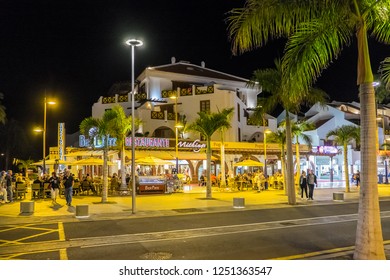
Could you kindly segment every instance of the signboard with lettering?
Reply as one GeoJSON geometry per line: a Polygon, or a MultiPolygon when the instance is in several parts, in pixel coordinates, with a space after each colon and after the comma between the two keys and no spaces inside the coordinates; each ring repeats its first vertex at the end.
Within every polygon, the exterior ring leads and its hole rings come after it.
{"type": "Polygon", "coordinates": [[[60,160],[64,160],[65,148],[65,123],[58,123],[58,155],[60,160]]]}
{"type": "Polygon", "coordinates": [[[192,148],[194,152],[198,152],[202,149],[206,148],[207,145],[205,143],[201,143],[199,139],[192,141],[179,141],[178,144],[178,148],[192,148]]]}
{"type": "MultiPolygon", "coordinates": [[[[169,138],[159,138],[139,137],[135,137],[135,147],[154,148],[169,148],[169,138]]],[[[108,137],[108,139],[104,137],[95,137],[92,139],[93,143],[91,143],[91,140],[87,138],[83,135],[79,135],[79,147],[89,147],[93,146],[96,148],[101,148],[105,146],[105,141],[108,141],[108,146],[111,147],[116,146],[117,138],[108,137]]],[[[132,137],[126,137],[125,142],[126,147],[132,146],[132,137]]]]}
{"type": "Polygon", "coordinates": [[[340,151],[337,147],[333,146],[317,146],[312,148],[312,154],[321,155],[328,155],[330,156],[335,155],[340,153],[340,151]]]}

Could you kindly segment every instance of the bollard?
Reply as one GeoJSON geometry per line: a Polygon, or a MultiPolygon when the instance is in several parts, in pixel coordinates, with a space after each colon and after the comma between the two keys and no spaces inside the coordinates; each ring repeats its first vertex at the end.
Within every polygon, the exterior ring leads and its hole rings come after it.
{"type": "Polygon", "coordinates": [[[334,193],[333,194],[333,200],[336,201],[344,201],[344,193],[340,192],[336,192],[334,193]]]}
{"type": "Polygon", "coordinates": [[[86,205],[76,205],[76,218],[90,217],[89,216],[89,212],[88,207],[90,206],[86,205]]]}
{"type": "Polygon", "coordinates": [[[34,213],[35,203],[34,201],[25,201],[27,202],[22,201],[21,203],[20,201],[20,213],[34,213]]]}
{"type": "Polygon", "coordinates": [[[234,198],[233,199],[233,208],[245,208],[245,198],[241,198],[238,197],[234,198]]]}

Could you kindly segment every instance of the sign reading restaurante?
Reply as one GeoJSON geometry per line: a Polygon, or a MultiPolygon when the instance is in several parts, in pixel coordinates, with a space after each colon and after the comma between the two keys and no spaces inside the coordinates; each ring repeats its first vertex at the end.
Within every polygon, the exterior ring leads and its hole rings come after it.
{"type": "MultiPolygon", "coordinates": [[[[168,148],[169,146],[169,139],[167,138],[157,138],[139,137],[135,137],[135,147],[139,147],[162,148],[168,148]]],[[[88,147],[92,146],[91,140],[86,138],[84,135],[80,135],[79,138],[79,146],[82,147],[88,147]]],[[[104,145],[105,138],[98,137],[94,137],[93,140],[93,146],[97,148],[101,148],[105,146],[104,145]]],[[[113,147],[111,146],[116,146],[116,138],[113,138],[109,137],[108,140],[108,146],[113,147]]],[[[126,137],[125,141],[125,145],[127,146],[131,146],[132,145],[132,141],[131,137],[126,137]]]]}

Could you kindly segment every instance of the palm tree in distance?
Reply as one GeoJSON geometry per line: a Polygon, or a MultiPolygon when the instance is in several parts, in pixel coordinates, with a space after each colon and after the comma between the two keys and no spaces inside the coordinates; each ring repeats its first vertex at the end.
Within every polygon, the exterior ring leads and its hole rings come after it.
{"type": "Polygon", "coordinates": [[[290,86],[291,79],[283,75],[282,65],[280,60],[275,60],[275,68],[264,69],[255,71],[248,85],[251,87],[261,87],[262,90],[269,94],[268,98],[259,99],[258,104],[252,117],[252,118],[264,121],[264,112],[271,112],[280,104],[285,110],[286,142],[287,159],[286,164],[286,185],[288,196],[288,204],[296,204],[296,198],[294,184],[294,177],[292,139],[292,133],[290,113],[298,113],[302,104],[325,103],[326,98],[326,94],[321,90],[313,88],[309,88],[305,91],[295,92],[296,87],[290,86]]]}
{"type": "Polygon", "coordinates": [[[286,138],[286,134],[285,127],[278,127],[280,128],[276,132],[272,132],[267,136],[267,140],[272,143],[277,143],[281,149],[281,159],[283,182],[284,189],[285,195],[287,195],[286,180],[286,165],[285,154],[286,138]]]}
{"type": "Polygon", "coordinates": [[[358,144],[360,137],[360,129],[358,126],[352,125],[345,125],[341,126],[336,128],[337,129],[331,130],[326,134],[326,138],[333,137],[333,139],[338,145],[342,145],[343,147],[344,171],[345,169],[344,178],[346,182],[346,192],[350,192],[350,184],[348,166],[348,156],[347,152],[348,150],[347,146],[350,141],[355,140],[357,144],[358,144]]]}
{"type": "Polygon", "coordinates": [[[293,0],[289,1],[281,0],[247,0],[243,8],[232,9],[229,19],[229,33],[232,39],[234,53],[249,51],[255,48],[265,45],[269,40],[284,37],[288,39],[283,60],[284,75],[288,77],[295,76],[295,85],[307,89],[314,83],[324,69],[328,67],[333,60],[337,58],[345,46],[349,46],[356,35],[357,42],[357,84],[359,88],[361,107],[361,184],[354,259],[385,259],[379,204],[376,174],[377,170],[376,153],[376,143],[369,138],[376,134],[376,115],[373,76],[370,61],[368,42],[368,36],[386,44],[390,44],[390,1],[356,0],[335,1],[331,0],[321,0],[305,1],[293,0]]]}
{"type": "Polygon", "coordinates": [[[103,176],[102,199],[102,203],[106,203],[108,196],[108,148],[109,128],[112,120],[115,116],[111,110],[107,110],[101,118],[97,118],[89,117],[83,120],[80,124],[80,133],[84,135],[88,139],[92,140],[90,142],[93,148],[94,143],[93,139],[96,137],[102,139],[103,145],[103,176]]]}
{"type": "MultiPolygon", "coordinates": [[[[126,116],[122,106],[114,105],[110,111],[110,124],[108,128],[108,133],[113,137],[117,138],[116,145],[120,151],[121,157],[120,155],[121,163],[121,185],[120,190],[127,190],[126,179],[125,156],[125,149],[126,139],[127,135],[131,132],[132,128],[132,116],[126,116]]],[[[138,119],[134,119],[135,126],[139,126],[142,122],[138,119]]]]}
{"type": "Polygon", "coordinates": [[[198,112],[198,118],[193,122],[188,125],[187,129],[190,131],[198,132],[206,139],[207,145],[206,149],[207,161],[207,166],[206,175],[207,179],[206,188],[206,199],[212,199],[211,184],[211,138],[213,134],[217,131],[221,129],[227,129],[231,127],[231,125],[228,116],[229,116],[228,112],[234,109],[230,108],[226,108],[221,112],[213,113],[206,111],[198,112]]]}
{"type": "Polygon", "coordinates": [[[2,101],[4,98],[4,94],[0,92],[0,122],[1,124],[5,124],[6,118],[6,109],[4,105],[2,105],[2,101]]]}
{"type": "Polygon", "coordinates": [[[312,139],[303,132],[313,130],[315,129],[315,125],[306,121],[298,121],[292,123],[292,134],[295,138],[296,161],[296,180],[295,184],[299,189],[299,179],[301,171],[300,168],[300,149],[299,147],[300,143],[299,139],[301,138],[304,143],[311,149],[312,145],[312,139]]]}

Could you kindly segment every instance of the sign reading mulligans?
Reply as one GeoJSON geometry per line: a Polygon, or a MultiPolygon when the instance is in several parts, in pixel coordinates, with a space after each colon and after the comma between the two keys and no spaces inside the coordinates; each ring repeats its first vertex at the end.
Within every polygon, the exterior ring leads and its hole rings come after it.
{"type": "MultiPolygon", "coordinates": [[[[165,138],[157,138],[139,137],[135,137],[135,147],[156,148],[168,148],[169,146],[169,139],[165,138]]],[[[93,146],[97,148],[101,148],[105,146],[105,142],[107,140],[103,137],[95,137],[92,139],[93,143],[91,143],[91,140],[87,138],[83,135],[79,135],[79,146],[82,147],[89,147],[93,146]]],[[[108,145],[109,147],[116,146],[116,142],[117,140],[118,139],[109,137],[107,141],[108,141],[108,145]]],[[[130,146],[132,145],[132,141],[131,137],[127,137],[125,140],[125,144],[126,146],[130,146]]]]}
{"type": "Polygon", "coordinates": [[[189,141],[179,141],[178,143],[178,147],[181,148],[192,148],[194,152],[199,152],[201,149],[206,148],[206,144],[204,143],[200,143],[200,140],[198,139],[191,142],[189,141]]]}

